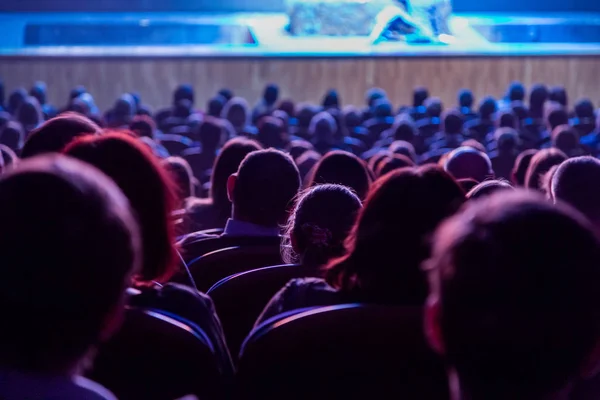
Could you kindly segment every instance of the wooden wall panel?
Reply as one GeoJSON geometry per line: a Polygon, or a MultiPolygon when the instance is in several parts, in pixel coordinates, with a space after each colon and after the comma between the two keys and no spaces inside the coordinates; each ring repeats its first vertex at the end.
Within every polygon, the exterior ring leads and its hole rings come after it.
{"type": "Polygon", "coordinates": [[[134,90],[139,92],[145,102],[155,107],[169,105],[172,90],[181,82],[193,83],[197,94],[197,105],[201,106],[220,88],[226,86],[253,103],[259,96],[265,83],[276,82],[281,86],[283,97],[292,97],[298,101],[317,102],[328,88],[337,88],[345,104],[364,104],[364,92],[371,86],[379,86],[386,89],[392,101],[397,105],[410,103],[412,89],[418,85],[426,85],[432,94],[440,97],[448,105],[454,105],[457,91],[463,87],[470,87],[479,99],[485,95],[502,96],[511,80],[521,80],[528,86],[536,82],[566,86],[572,99],[589,97],[596,103],[600,102],[600,57],[518,57],[474,58],[390,58],[320,59],[118,59],[0,58],[0,75],[9,90],[22,86],[29,87],[34,80],[45,80],[50,90],[49,100],[55,105],[64,105],[71,87],[80,84],[86,86],[102,109],[109,107],[120,93],[134,90]]]}

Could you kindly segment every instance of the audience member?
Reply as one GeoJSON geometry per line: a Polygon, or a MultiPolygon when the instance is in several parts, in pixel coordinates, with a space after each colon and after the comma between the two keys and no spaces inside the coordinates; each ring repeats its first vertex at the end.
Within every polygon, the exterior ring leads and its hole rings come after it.
{"type": "Polygon", "coordinates": [[[489,153],[490,159],[492,163],[492,168],[497,178],[505,179],[507,180],[511,178],[511,174],[516,160],[518,156],[519,140],[518,132],[512,128],[504,127],[496,130],[494,134],[495,150],[489,153]]]}
{"type": "Polygon", "coordinates": [[[170,173],[171,179],[175,184],[177,203],[174,209],[186,209],[188,202],[194,199],[196,191],[195,188],[193,174],[191,168],[185,159],[178,157],[168,157],[162,162],[167,171],[170,173]]]}
{"type": "Polygon", "coordinates": [[[507,100],[511,103],[517,101],[524,101],[525,97],[525,94],[526,90],[522,83],[520,82],[514,81],[510,86],[508,90],[507,96],[507,100]]]}
{"type": "Polygon", "coordinates": [[[221,88],[217,94],[225,99],[225,102],[227,102],[231,100],[234,96],[234,94],[232,90],[228,88],[221,88]]]}
{"type": "Polygon", "coordinates": [[[468,89],[462,89],[459,91],[458,98],[459,112],[462,114],[465,121],[469,121],[477,118],[477,114],[472,110],[474,99],[473,93],[468,89]]]}
{"type": "Polygon", "coordinates": [[[278,118],[271,116],[266,116],[258,124],[258,131],[257,138],[260,143],[266,148],[284,149],[287,145],[284,135],[285,131],[283,122],[278,118]]]}
{"type": "Polygon", "coordinates": [[[522,152],[518,155],[515,161],[514,166],[511,173],[511,180],[514,185],[518,187],[526,187],[526,175],[533,156],[539,151],[535,149],[530,149],[522,152]]]}
{"type": "Polygon", "coordinates": [[[390,154],[401,154],[407,157],[415,163],[417,159],[416,152],[414,146],[409,142],[402,140],[393,141],[389,147],[390,154]]]}
{"type": "Polygon", "coordinates": [[[450,153],[445,163],[444,169],[456,179],[471,178],[479,182],[482,182],[487,179],[494,177],[494,172],[489,158],[486,154],[469,147],[460,147],[450,153]]]}
{"type": "Polygon", "coordinates": [[[553,206],[538,195],[522,193],[502,193],[471,205],[445,223],[436,233],[432,258],[424,265],[430,276],[430,293],[425,317],[426,333],[433,348],[444,356],[449,366],[452,398],[487,399],[532,399],[567,398],[570,386],[596,362],[596,351],[600,334],[600,294],[597,289],[600,284],[600,270],[597,265],[600,245],[590,226],[577,211],[559,204],[553,206]]]}
{"type": "Polygon", "coordinates": [[[292,280],[274,296],[258,319],[257,324],[277,314],[299,308],[357,302],[394,305],[419,306],[424,304],[427,290],[426,278],[420,269],[421,262],[429,257],[429,247],[426,239],[443,219],[453,214],[464,201],[464,194],[455,181],[446,173],[436,167],[423,167],[419,169],[402,169],[389,174],[375,183],[346,242],[347,255],[328,265],[324,272],[325,279],[308,278],[292,280]],[[402,261],[398,262],[398,254],[402,254],[402,261]]]}
{"type": "Polygon", "coordinates": [[[17,169],[0,179],[0,219],[2,223],[0,246],[3,267],[0,294],[4,308],[0,345],[0,399],[115,399],[107,390],[79,375],[95,347],[108,339],[117,329],[123,317],[127,284],[141,262],[139,234],[127,200],[115,184],[97,170],[78,161],[55,156],[27,160],[17,169]]]}
{"type": "Polygon", "coordinates": [[[209,100],[207,107],[207,115],[214,118],[220,118],[222,114],[223,110],[225,106],[226,100],[223,96],[217,95],[209,100]]]}
{"type": "Polygon", "coordinates": [[[537,84],[532,87],[530,94],[529,101],[529,109],[531,118],[538,120],[544,119],[544,115],[545,104],[548,98],[548,92],[547,87],[543,85],[537,84]]]}
{"type": "Polygon", "coordinates": [[[228,121],[238,135],[243,135],[248,136],[248,133],[254,133],[257,131],[253,128],[249,127],[250,120],[248,104],[245,99],[238,97],[234,97],[226,103],[222,111],[222,118],[228,121]]]}
{"type": "Polygon", "coordinates": [[[352,189],[360,199],[365,199],[369,190],[371,179],[365,163],[356,156],[350,153],[341,151],[332,151],[325,155],[313,168],[308,177],[308,187],[326,183],[343,185],[352,189]]]}
{"type": "Polygon", "coordinates": [[[379,178],[391,172],[399,169],[406,168],[414,167],[415,163],[408,157],[404,155],[400,154],[394,154],[389,157],[387,157],[379,164],[375,175],[379,178]]]}
{"type": "Polygon", "coordinates": [[[525,187],[529,189],[541,190],[543,188],[542,184],[542,180],[545,174],[555,165],[559,165],[568,158],[561,150],[554,148],[549,149],[544,149],[537,152],[532,156],[525,178],[525,187]]]}
{"type": "Polygon", "coordinates": [[[324,97],[322,102],[322,106],[324,110],[327,110],[331,108],[339,109],[341,104],[340,105],[339,95],[337,91],[332,89],[333,90],[328,90],[324,97]]]}
{"type": "Polygon", "coordinates": [[[198,125],[195,129],[195,134],[201,146],[188,148],[182,152],[182,155],[190,165],[194,176],[200,184],[210,180],[210,171],[218,155],[220,146],[224,136],[224,130],[218,119],[210,117],[206,117],[203,122],[198,125]]]}
{"type": "Polygon", "coordinates": [[[274,84],[268,84],[265,88],[262,97],[258,103],[255,107],[252,114],[252,121],[255,125],[261,118],[265,116],[270,115],[275,108],[279,95],[279,87],[274,84]]]}
{"type": "Polygon", "coordinates": [[[301,139],[297,139],[290,142],[288,152],[292,158],[297,163],[298,158],[306,152],[314,149],[313,145],[309,142],[305,140],[301,139]]]}
{"type": "Polygon", "coordinates": [[[568,125],[560,125],[555,128],[552,132],[552,147],[560,150],[564,153],[569,157],[579,156],[583,155],[584,151],[580,145],[579,136],[576,130],[568,125]]]}
{"type": "Polygon", "coordinates": [[[335,140],[334,136],[338,128],[334,119],[328,112],[321,112],[312,118],[309,128],[309,133],[311,138],[311,142],[317,151],[324,155],[328,152],[334,149],[335,140]]]}
{"type": "Polygon", "coordinates": [[[314,106],[309,104],[303,104],[299,106],[298,111],[296,116],[297,120],[297,126],[294,134],[299,137],[306,140],[311,140],[311,136],[309,130],[312,120],[320,111],[314,106]]]}
{"type": "Polygon", "coordinates": [[[32,87],[29,92],[29,95],[37,99],[38,102],[41,107],[44,116],[44,120],[48,119],[53,118],[57,115],[57,111],[55,107],[47,103],[47,87],[44,82],[38,81],[32,87]]]}
{"type": "Polygon", "coordinates": [[[11,92],[8,98],[7,105],[7,111],[14,116],[16,116],[19,109],[25,101],[27,99],[28,95],[27,91],[23,88],[19,88],[11,92]]]}
{"type": "Polygon", "coordinates": [[[479,199],[504,190],[514,190],[512,185],[506,181],[502,180],[487,180],[478,184],[469,191],[466,196],[468,200],[474,200],[479,199]]]}
{"type": "Polygon", "coordinates": [[[40,125],[44,120],[43,112],[36,98],[31,96],[27,96],[17,110],[15,115],[15,119],[22,125],[25,132],[26,136],[32,131],[40,125]]]}
{"type": "Polygon", "coordinates": [[[567,107],[568,106],[568,102],[567,93],[564,87],[558,86],[551,88],[548,95],[548,99],[549,101],[557,103],[563,107],[567,107]]]}
{"type": "Polygon", "coordinates": [[[23,145],[25,134],[22,127],[20,123],[15,121],[8,121],[6,125],[0,132],[0,143],[7,146],[16,152],[20,152],[23,145]]]}

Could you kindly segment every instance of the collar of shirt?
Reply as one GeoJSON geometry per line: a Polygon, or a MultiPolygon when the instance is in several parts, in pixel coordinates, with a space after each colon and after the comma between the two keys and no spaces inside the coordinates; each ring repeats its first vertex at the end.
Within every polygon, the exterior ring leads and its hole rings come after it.
{"type": "Polygon", "coordinates": [[[255,224],[248,222],[231,219],[228,219],[223,234],[225,236],[278,236],[280,232],[279,227],[267,227],[255,224]]]}

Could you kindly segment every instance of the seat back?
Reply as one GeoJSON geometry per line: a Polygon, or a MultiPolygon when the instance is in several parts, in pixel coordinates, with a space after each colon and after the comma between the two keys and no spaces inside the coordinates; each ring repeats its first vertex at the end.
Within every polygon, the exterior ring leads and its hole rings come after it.
{"type": "Polygon", "coordinates": [[[202,330],[176,319],[177,317],[161,312],[132,308],[127,310],[123,326],[117,334],[108,342],[100,347],[99,352],[89,377],[108,388],[121,400],[134,399],[142,399],[171,400],[189,394],[194,394],[200,398],[215,399],[223,397],[225,386],[212,345],[202,330]]]}
{"type": "Polygon", "coordinates": [[[272,265],[277,265],[282,263],[279,244],[275,246],[237,246],[220,249],[201,256],[190,262],[189,269],[198,289],[203,292],[208,291],[212,286],[223,278],[243,272],[272,265]]]}
{"type": "Polygon", "coordinates": [[[271,298],[292,279],[306,277],[313,277],[318,275],[318,271],[314,268],[306,268],[298,265],[288,264],[261,268],[236,274],[223,279],[210,288],[207,294],[211,297],[223,328],[226,339],[231,355],[236,359],[243,341],[251,331],[257,319],[271,298]]]}
{"type": "Polygon", "coordinates": [[[189,263],[201,256],[202,256],[214,251],[230,247],[243,246],[271,246],[276,247],[280,246],[281,241],[280,237],[240,236],[219,236],[221,237],[206,238],[202,238],[199,240],[184,241],[182,245],[182,254],[185,260],[189,263]]]}
{"type": "Polygon", "coordinates": [[[242,346],[236,381],[236,397],[246,399],[258,398],[265,399],[285,398],[302,399],[352,398],[440,399],[448,399],[446,371],[442,362],[429,348],[423,335],[422,312],[420,308],[410,308],[351,304],[314,309],[280,319],[274,318],[266,322],[253,331],[242,346]]]}
{"type": "Polygon", "coordinates": [[[167,149],[172,156],[177,156],[182,154],[186,150],[192,146],[193,144],[192,140],[187,137],[179,135],[168,134],[160,135],[160,141],[163,146],[167,149]]]}

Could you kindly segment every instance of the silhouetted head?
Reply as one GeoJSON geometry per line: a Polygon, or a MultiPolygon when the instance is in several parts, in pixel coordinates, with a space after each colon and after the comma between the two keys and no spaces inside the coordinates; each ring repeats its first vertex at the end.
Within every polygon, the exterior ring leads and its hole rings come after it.
{"type": "Polygon", "coordinates": [[[486,154],[470,147],[460,147],[452,151],[447,158],[444,169],[456,179],[471,178],[479,182],[482,182],[487,179],[494,176],[490,159],[486,154]]]}
{"type": "Polygon", "coordinates": [[[210,197],[213,205],[220,220],[226,219],[231,216],[231,203],[228,197],[227,190],[227,182],[230,176],[238,171],[240,164],[249,153],[263,149],[260,145],[254,141],[243,138],[235,138],[227,142],[221,150],[214,163],[211,179],[210,197]]]}
{"type": "Polygon", "coordinates": [[[216,150],[222,142],[223,134],[223,128],[219,120],[207,116],[204,120],[197,128],[197,135],[198,139],[202,145],[203,151],[211,152],[216,150]]]}
{"type": "Polygon", "coordinates": [[[440,99],[435,97],[431,98],[427,98],[423,104],[426,108],[425,112],[427,116],[431,118],[433,117],[437,117],[437,118],[441,117],[443,110],[443,105],[440,99]]]}
{"type": "Polygon", "coordinates": [[[326,278],[329,283],[350,297],[349,301],[357,301],[383,304],[424,305],[427,291],[426,277],[420,269],[421,262],[430,256],[428,237],[442,220],[451,215],[460,207],[464,200],[464,194],[454,179],[440,169],[432,166],[427,166],[416,169],[408,168],[395,171],[376,181],[371,190],[346,243],[347,255],[329,265],[326,270],[326,278]]]}
{"type": "Polygon", "coordinates": [[[117,328],[123,316],[126,299],[125,292],[141,261],[139,233],[127,200],[113,182],[96,169],[78,161],[58,156],[48,156],[28,160],[0,179],[0,252],[2,256],[2,279],[0,285],[0,296],[3,307],[3,326],[0,332],[0,364],[9,370],[45,376],[68,376],[76,370],[92,348],[107,340],[117,328]]]}
{"type": "Polygon", "coordinates": [[[278,109],[285,112],[288,116],[288,117],[292,118],[296,116],[296,112],[295,103],[290,99],[285,99],[287,100],[282,100],[279,105],[278,109]]]}
{"type": "MultiPolygon", "coordinates": [[[[463,147],[469,147],[483,153],[486,153],[486,149],[484,145],[482,143],[475,139],[467,139],[461,143],[462,148],[463,147]]],[[[438,164],[442,166],[445,165],[445,162],[449,155],[449,153],[445,153],[440,160],[440,164],[438,164]],[[446,159],[442,158],[446,157],[446,159]]]]}
{"type": "Polygon", "coordinates": [[[22,150],[21,157],[26,158],[45,153],[60,152],[72,141],[78,137],[90,135],[99,135],[101,132],[101,128],[87,118],[79,114],[73,113],[64,113],[54,118],[49,120],[31,132],[22,150]]]}
{"type": "Polygon", "coordinates": [[[425,102],[429,97],[429,93],[427,88],[423,87],[418,87],[414,89],[413,94],[413,107],[418,107],[423,106],[425,102]]]}
{"type": "Polygon", "coordinates": [[[301,139],[297,139],[299,140],[294,140],[290,142],[289,149],[289,153],[292,158],[296,161],[301,155],[308,151],[314,150],[313,145],[308,141],[301,139]]]}
{"type": "Polygon", "coordinates": [[[398,170],[404,168],[410,168],[415,166],[415,162],[407,156],[402,154],[394,154],[388,157],[387,157],[379,164],[375,175],[379,178],[393,171],[398,170]]]}
{"type": "Polygon", "coordinates": [[[386,93],[383,89],[379,88],[372,88],[368,90],[367,91],[365,95],[366,103],[369,107],[372,107],[377,100],[386,98],[387,97],[386,93]]]}
{"type": "Polygon", "coordinates": [[[548,99],[553,102],[555,102],[563,106],[563,107],[567,107],[568,105],[568,98],[567,93],[565,88],[560,86],[556,86],[556,87],[551,88],[548,95],[548,99]]]}
{"type": "Polygon", "coordinates": [[[376,118],[384,118],[391,117],[393,113],[392,106],[388,99],[383,98],[376,100],[373,104],[373,116],[376,118]]]}
{"type": "Polygon", "coordinates": [[[63,153],[86,162],[101,170],[114,181],[128,198],[140,228],[143,250],[143,261],[142,268],[136,280],[141,283],[148,283],[155,281],[161,283],[167,282],[174,274],[178,266],[178,259],[174,244],[174,222],[170,214],[175,208],[176,199],[174,184],[166,170],[143,143],[124,133],[107,133],[101,136],[86,136],[77,139],[67,146],[63,153]]]}
{"type": "Polygon", "coordinates": [[[29,95],[37,99],[38,103],[42,105],[46,104],[47,98],[47,87],[45,83],[46,82],[38,81],[32,87],[29,92],[29,95]]]}
{"type": "Polygon", "coordinates": [[[310,104],[301,104],[298,111],[297,115],[298,125],[299,128],[308,128],[314,116],[315,116],[319,113],[317,108],[310,104]]]}
{"type": "Polygon", "coordinates": [[[409,142],[401,140],[397,140],[392,143],[389,148],[390,153],[395,154],[401,154],[406,156],[414,162],[416,162],[417,158],[415,150],[413,145],[409,142]]]}
{"type": "Polygon", "coordinates": [[[19,151],[23,147],[23,143],[25,135],[23,128],[19,122],[15,121],[9,121],[6,125],[0,132],[0,143],[5,145],[15,151],[19,151]]]}
{"type": "Polygon", "coordinates": [[[120,96],[116,101],[109,115],[108,125],[112,127],[117,127],[128,126],[136,115],[136,108],[134,98],[129,94],[127,93],[120,96]]]}
{"type": "Polygon", "coordinates": [[[320,112],[319,114],[315,115],[311,121],[309,128],[309,133],[312,138],[312,141],[318,151],[322,150],[327,152],[335,142],[335,137],[338,127],[333,117],[328,112],[320,112]]]}
{"type": "Polygon", "coordinates": [[[545,85],[537,84],[532,87],[530,95],[530,110],[533,117],[538,118],[543,117],[544,113],[544,109],[545,103],[548,98],[548,91],[545,85]]]}
{"type": "Polygon", "coordinates": [[[44,120],[43,112],[39,103],[35,97],[28,96],[17,110],[15,115],[15,119],[20,122],[24,129],[27,133],[31,131],[40,125],[44,120]]]}
{"type": "Polygon", "coordinates": [[[514,153],[517,149],[519,144],[519,136],[517,131],[513,128],[503,127],[505,128],[500,128],[495,131],[494,136],[497,146],[497,148],[500,154],[510,154],[514,153]]]}
{"type": "Polygon", "coordinates": [[[579,134],[575,129],[568,125],[560,125],[553,130],[551,136],[552,142],[552,146],[560,150],[570,157],[575,156],[582,155],[582,151],[579,140],[579,134]]]}
{"type": "Polygon", "coordinates": [[[184,159],[180,157],[169,157],[162,161],[172,180],[175,184],[175,188],[178,201],[178,208],[183,206],[185,199],[192,197],[194,193],[193,172],[188,162],[184,159]]]}
{"type": "Polygon", "coordinates": [[[288,220],[282,242],[282,253],[285,263],[300,263],[313,266],[323,266],[331,259],[343,256],[345,252],[344,242],[353,226],[358,212],[362,207],[361,201],[352,190],[340,185],[323,184],[309,188],[300,193],[288,220]]]}
{"type": "Polygon", "coordinates": [[[418,135],[418,131],[413,120],[407,114],[402,114],[397,116],[391,129],[393,130],[394,134],[394,140],[400,140],[412,143],[418,135]]]}
{"type": "Polygon", "coordinates": [[[600,338],[600,270],[598,264],[600,245],[588,222],[572,208],[548,203],[542,196],[523,192],[495,194],[474,203],[446,222],[436,233],[432,258],[425,265],[430,277],[430,294],[425,315],[426,332],[432,347],[440,352],[458,376],[461,392],[455,396],[476,399],[504,399],[513,398],[532,399],[551,398],[580,376],[600,338]]]}
{"type": "Polygon", "coordinates": [[[531,160],[538,150],[534,149],[529,149],[522,152],[517,156],[512,172],[512,183],[519,187],[524,187],[525,185],[526,176],[531,160]]]}
{"type": "Polygon", "coordinates": [[[16,153],[10,148],[4,144],[0,144],[0,152],[3,164],[4,172],[10,168],[15,167],[19,163],[19,159],[16,153]]]}
{"type": "Polygon", "coordinates": [[[175,90],[173,94],[173,106],[177,105],[181,100],[185,100],[189,101],[192,106],[193,106],[195,99],[194,89],[191,85],[187,84],[179,85],[175,90]]]}
{"type": "Polygon", "coordinates": [[[525,88],[521,82],[515,81],[509,86],[507,94],[507,98],[510,102],[517,101],[523,101],[525,98],[525,92],[526,92],[525,88]]]}
{"type": "Polygon", "coordinates": [[[27,91],[23,88],[19,88],[10,93],[7,104],[7,111],[14,116],[25,101],[27,99],[28,95],[27,91]]]}
{"type": "Polygon", "coordinates": [[[234,94],[232,90],[228,88],[223,88],[219,90],[218,95],[222,96],[225,100],[226,102],[230,100],[234,97],[234,94]]]}
{"type": "Polygon", "coordinates": [[[497,118],[496,123],[497,128],[507,128],[518,129],[520,125],[519,119],[511,109],[507,109],[509,110],[504,110],[500,112],[497,118]]]}
{"type": "Polygon", "coordinates": [[[497,104],[495,99],[491,97],[485,97],[480,104],[479,109],[480,118],[483,120],[492,120],[493,117],[497,110],[497,104]]]}
{"type": "Polygon", "coordinates": [[[329,90],[325,95],[322,102],[322,105],[324,109],[335,108],[339,108],[340,106],[339,93],[335,90],[329,90]]]}
{"type": "Polygon", "coordinates": [[[238,131],[244,128],[249,122],[249,109],[248,104],[244,98],[238,97],[234,97],[226,103],[223,109],[222,114],[222,118],[223,118],[230,122],[233,127],[238,131]]]}
{"type": "Polygon", "coordinates": [[[266,105],[273,105],[277,102],[279,95],[279,87],[275,84],[270,83],[266,86],[263,93],[263,99],[266,105]]]}
{"type": "Polygon", "coordinates": [[[584,156],[569,159],[559,165],[553,176],[550,188],[550,196],[556,202],[562,200],[572,205],[586,216],[596,227],[600,227],[600,161],[594,157],[584,156]]]}
{"type": "Polygon", "coordinates": [[[146,137],[154,139],[156,130],[156,125],[154,121],[151,117],[144,115],[139,115],[134,117],[130,125],[129,124],[129,129],[140,137],[146,137]]]}
{"type": "Polygon", "coordinates": [[[469,191],[466,196],[468,200],[472,200],[479,199],[504,190],[514,191],[514,187],[506,181],[500,180],[487,180],[478,184],[469,191]]]}
{"type": "Polygon", "coordinates": [[[459,91],[458,96],[458,103],[460,108],[464,108],[471,109],[473,105],[474,101],[474,97],[472,92],[468,89],[463,89],[459,91]]]}
{"type": "Polygon", "coordinates": [[[301,185],[299,172],[291,157],[280,151],[272,149],[256,151],[247,155],[242,162],[236,174],[230,176],[227,185],[229,197],[233,204],[233,209],[232,213],[233,219],[244,221],[267,227],[277,227],[286,221],[294,198],[297,194],[301,185]]]}
{"type": "Polygon", "coordinates": [[[86,88],[84,86],[80,85],[79,85],[70,90],[69,95],[69,102],[87,92],[86,88]]]}
{"type": "Polygon", "coordinates": [[[278,118],[268,116],[261,119],[258,128],[258,133],[257,138],[264,148],[270,148],[283,149],[286,144],[283,137],[284,131],[284,123],[278,118]]]}
{"type": "Polygon", "coordinates": [[[455,110],[445,111],[442,121],[442,129],[445,134],[460,134],[463,132],[463,128],[464,120],[462,114],[455,110]]]}
{"type": "Polygon", "coordinates": [[[574,108],[575,114],[578,118],[583,119],[595,119],[595,112],[593,103],[588,99],[582,99],[576,103],[574,108]]]}
{"type": "Polygon", "coordinates": [[[351,188],[362,200],[366,197],[371,183],[371,179],[366,166],[364,162],[356,156],[350,153],[342,151],[333,151],[328,153],[322,158],[319,161],[312,171],[309,180],[309,186],[313,186],[326,183],[335,184],[339,184],[351,188]]]}
{"type": "Polygon", "coordinates": [[[547,129],[553,131],[557,127],[561,125],[569,125],[569,117],[567,112],[562,106],[558,105],[548,106],[545,113],[546,125],[547,129]]]}
{"type": "Polygon", "coordinates": [[[511,107],[512,111],[517,118],[520,125],[521,124],[529,117],[529,111],[523,102],[519,101],[516,101],[511,103],[511,107]]]}
{"type": "Polygon", "coordinates": [[[542,188],[541,181],[545,174],[555,165],[559,165],[569,157],[557,148],[552,148],[550,149],[543,149],[537,152],[531,159],[529,167],[528,167],[525,179],[525,187],[529,189],[534,189],[539,190],[542,188]]]}
{"type": "Polygon", "coordinates": [[[213,117],[221,117],[222,113],[224,107],[226,102],[225,98],[219,95],[217,95],[209,100],[207,107],[207,115],[213,117]]]}

